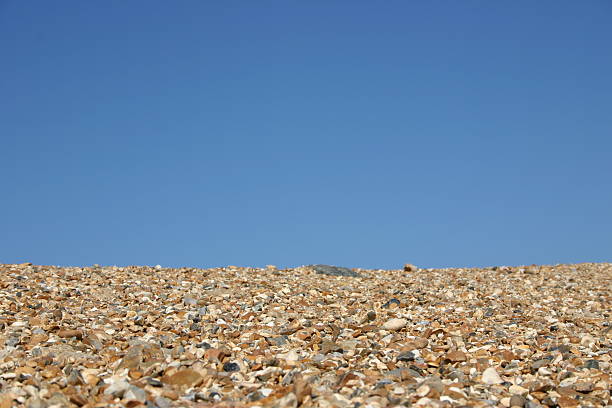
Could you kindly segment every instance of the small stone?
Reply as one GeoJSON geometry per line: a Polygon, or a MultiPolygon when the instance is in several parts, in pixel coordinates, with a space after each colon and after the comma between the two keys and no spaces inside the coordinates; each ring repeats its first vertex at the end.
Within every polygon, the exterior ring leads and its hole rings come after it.
{"type": "Polygon", "coordinates": [[[419,397],[423,397],[427,396],[430,392],[431,391],[431,387],[429,385],[425,384],[423,384],[416,389],[416,393],[419,397]]]}
{"type": "Polygon", "coordinates": [[[68,399],[62,392],[54,392],[52,395],[46,402],[50,407],[69,407],[70,403],[68,399]]]}
{"type": "Polygon", "coordinates": [[[145,402],[147,398],[147,394],[145,390],[136,386],[132,385],[131,385],[125,393],[123,397],[124,400],[129,401],[136,401],[144,403],[145,402]]]}
{"type": "Polygon", "coordinates": [[[195,298],[187,296],[186,295],[183,299],[183,303],[186,305],[190,306],[191,305],[195,305],[197,304],[197,300],[195,298]]]}
{"type": "Polygon", "coordinates": [[[405,264],[403,268],[404,271],[407,272],[414,272],[418,270],[418,269],[415,265],[411,264],[405,264]]]}
{"type": "Polygon", "coordinates": [[[341,351],[342,347],[337,343],[332,341],[325,340],[321,345],[321,352],[324,354],[331,353],[329,352],[341,351]]]}
{"type": "Polygon", "coordinates": [[[499,375],[495,369],[494,367],[489,367],[483,372],[482,377],[482,381],[486,384],[500,384],[504,382],[504,381],[499,375]]]}
{"type": "Polygon", "coordinates": [[[201,374],[196,371],[192,369],[183,369],[179,371],[166,378],[162,379],[162,381],[168,384],[173,385],[190,387],[194,387],[201,383],[204,379],[201,374]]]}
{"type": "Polygon", "coordinates": [[[594,384],[590,382],[576,382],[573,387],[575,391],[583,393],[588,393],[594,390],[594,384]]]}
{"type": "Polygon", "coordinates": [[[407,325],[408,321],[406,319],[400,318],[393,318],[384,323],[383,326],[384,329],[390,331],[395,331],[399,330],[403,328],[407,325]]]}
{"type": "Polygon", "coordinates": [[[589,347],[589,348],[595,344],[596,342],[595,338],[591,335],[587,334],[580,339],[580,344],[585,347],[589,347]]]}
{"type": "Polygon", "coordinates": [[[559,407],[562,408],[571,408],[578,407],[579,403],[578,401],[573,398],[564,395],[564,396],[559,397],[556,402],[559,407]]]}
{"type": "Polygon", "coordinates": [[[289,363],[293,363],[298,362],[300,358],[298,354],[295,350],[291,350],[288,352],[283,354],[279,354],[278,357],[283,359],[287,362],[289,363]]]}
{"type": "Polygon", "coordinates": [[[67,329],[62,330],[58,331],[57,335],[62,338],[71,338],[75,337],[79,339],[81,339],[83,335],[83,333],[79,330],[67,329]]]}
{"type": "Polygon", "coordinates": [[[223,365],[223,371],[228,372],[235,372],[240,371],[240,368],[238,364],[233,362],[228,362],[223,365]]]}
{"type": "Polygon", "coordinates": [[[204,355],[208,360],[216,362],[221,362],[225,357],[229,355],[227,351],[223,349],[211,348],[207,349],[204,355]]]}
{"type": "Polygon", "coordinates": [[[590,369],[594,369],[598,370],[600,369],[600,365],[598,360],[590,359],[592,360],[587,360],[584,365],[584,367],[590,369]]]}
{"type": "Polygon", "coordinates": [[[296,395],[292,392],[291,392],[276,401],[272,406],[272,408],[296,408],[298,403],[296,395]]]}
{"type": "Polygon", "coordinates": [[[297,372],[295,376],[293,381],[294,387],[294,391],[298,404],[302,404],[307,395],[308,397],[312,390],[310,384],[303,378],[301,373],[297,372]]]}
{"type": "Polygon", "coordinates": [[[399,354],[396,359],[398,361],[414,361],[416,356],[414,352],[412,351],[406,351],[399,354]]]}
{"type": "Polygon", "coordinates": [[[552,371],[550,370],[546,367],[540,367],[537,371],[538,374],[542,376],[548,376],[552,375],[552,371]]]}
{"type": "Polygon", "coordinates": [[[400,305],[401,302],[396,298],[393,298],[389,300],[380,307],[384,308],[394,308],[400,305]]]}
{"type": "Polygon", "coordinates": [[[11,393],[0,393],[0,408],[11,408],[15,405],[13,405],[13,400],[15,400],[19,398],[21,398],[21,401],[17,401],[18,403],[22,403],[24,401],[23,397],[17,397],[17,396],[11,393]]]}
{"type": "Polygon", "coordinates": [[[413,343],[415,348],[418,349],[422,349],[428,346],[429,342],[428,339],[421,337],[417,337],[411,342],[413,343]]]}
{"type": "Polygon", "coordinates": [[[14,336],[9,336],[5,341],[5,345],[9,347],[14,347],[18,345],[21,341],[21,337],[18,335],[12,335],[14,336]]]}
{"type": "Polygon", "coordinates": [[[514,407],[520,407],[520,408],[524,407],[527,401],[526,400],[522,395],[515,394],[510,398],[509,405],[511,408],[514,407]]]}
{"type": "Polygon", "coordinates": [[[37,397],[33,397],[29,399],[28,399],[25,405],[26,407],[27,408],[45,408],[48,406],[46,402],[37,397]]]}
{"type": "Polygon", "coordinates": [[[538,370],[539,368],[547,366],[550,362],[548,359],[541,359],[532,363],[531,366],[533,370],[538,370]]]}
{"type": "Polygon", "coordinates": [[[103,347],[103,345],[99,338],[94,334],[90,334],[83,338],[83,343],[92,347],[97,351],[100,351],[103,347]]]}
{"type": "Polygon", "coordinates": [[[79,371],[73,368],[67,378],[67,384],[72,385],[81,385],[85,384],[85,381],[79,371]]]}
{"type": "Polygon", "coordinates": [[[280,335],[282,336],[270,337],[266,338],[266,339],[270,344],[275,346],[280,347],[284,345],[288,342],[288,336],[286,335],[280,335]]]}
{"type": "Polygon", "coordinates": [[[172,403],[173,402],[169,399],[162,396],[157,396],[155,399],[155,404],[160,408],[170,408],[172,403]]]}
{"type": "Polygon", "coordinates": [[[125,378],[117,377],[112,377],[105,380],[106,384],[111,384],[104,390],[104,394],[113,396],[118,398],[122,398],[124,393],[130,386],[129,382],[125,378]]]}
{"type": "Polygon", "coordinates": [[[462,351],[456,350],[457,351],[453,351],[446,354],[446,358],[447,358],[452,362],[465,362],[467,359],[466,355],[462,351]]]}
{"type": "Polygon", "coordinates": [[[515,394],[523,396],[527,395],[529,391],[527,388],[522,387],[518,385],[514,385],[514,384],[509,387],[509,391],[511,394],[515,394]]]}
{"type": "Polygon", "coordinates": [[[36,345],[47,341],[48,339],[48,335],[44,334],[33,334],[30,338],[29,344],[32,345],[36,345]]]}
{"type": "Polygon", "coordinates": [[[320,264],[316,265],[310,265],[309,267],[313,269],[316,273],[324,275],[332,276],[349,277],[362,277],[359,273],[355,272],[350,269],[344,267],[340,267],[328,265],[323,265],[320,264]]]}
{"type": "Polygon", "coordinates": [[[88,401],[88,399],[84,396],[80,394],[75,393],[70,395],[69,396],[69,400],[74,404],[80,407],[86,405],[88,401]]]}

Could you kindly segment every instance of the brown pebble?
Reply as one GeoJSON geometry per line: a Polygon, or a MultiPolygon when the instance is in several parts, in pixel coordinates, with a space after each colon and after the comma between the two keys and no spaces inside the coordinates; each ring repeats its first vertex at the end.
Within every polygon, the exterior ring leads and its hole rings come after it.
{"type": "Polygon", "coordinates": [[[467,360],[466,354],[461,351],[455,350],[457,351],[453,351],[446,354],[446,358],[447,358],[452,362],[463,362],[467,360]]]}
{"type": "Polygon", "coordinates": [[[83,335],[82,331],[74,329],[64,329],[57,332],[57,335],[62,338],[70,338],[75,337],[79,339],[81,339],[83,335]]]}

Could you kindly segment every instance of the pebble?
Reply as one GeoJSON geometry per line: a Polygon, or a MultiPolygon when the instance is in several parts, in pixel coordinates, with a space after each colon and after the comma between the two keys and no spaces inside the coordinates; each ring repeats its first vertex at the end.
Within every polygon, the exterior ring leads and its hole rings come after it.
{"type": "Polygon", "coordinates": [[[406,327],[406,326],[408,322],[406,319],[400,318],[394,318],[387,321],[383,324],[383,328],[386,330],[392,331],[396,331],[406,327]]]}
{"type": "Polygon", "coordinates": [[[399,354],[396,359],[398,361],[414,361],[416,356],[414,352],[410,351],[406,351],[399,354]]]}
{"type": "Polygon", "coordinates": [[[146,402],[147,398],[147,394],[145,390],[141,388],[131,385],[124,394],[123,399],[127,401],[137,401],[142,403],[146,402]]]}
{"type": "Polygon", "coordinates": [[[452,362],[464,362],[467,360],[467,356],[461,351],[455,350],[457,351],[453,351],[446,354],[446,358],[447,358],[452,362]]]}
{"type": "Polygon", "coordinates": [[[397,299],[395,298],[393,298],[389,300],[384,304],[383,303],[382,308],[391,308],[399,306],[401,302],[397,299]]]}
{"type": "Polygon", "coordinates": [[[494,367],[487,367],[489,368],[485,369],[482,375],[482,381],[486,384],[500,384],[504,382],[502,378],[499,375],[494,367]]]}
{"type": "Polygon", "coordinates": [[[223,371],[228,372],[235,372],[240,371],[240,368],[238,364],[234,362],[228,362],[223,365],[223,371]]]}
{"type": "Polygon", "coordinates": [[[360,274],[348,268],[328,265],[323,265],[320,264],[316,265],[310,265],[309,268],[312,268],[316,273],[329,276],[350,277],[361,277],[360,274]]]}
{"type": "Polygon", "coordinates": [[[515,395],[517,394],[513,395],[512,396],[509,401],[509,406],[512,407],[520,407],[520,408],[524,407],[527,401],[526,400],[522,395],[515,395]]]}
{"type": "Polygon", "coordinates": [[[169,376],[163,381],[168,384],[173,385],[190,387],[194,387],[204,380],[203,379],[202,375],[196,371],[192,369],[186,369],[180,370],[173,374],[169,376]]]}

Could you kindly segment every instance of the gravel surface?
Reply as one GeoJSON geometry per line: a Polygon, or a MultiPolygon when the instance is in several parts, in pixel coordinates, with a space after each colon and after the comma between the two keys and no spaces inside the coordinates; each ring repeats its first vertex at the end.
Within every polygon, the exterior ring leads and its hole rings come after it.
{"type": "Polygon", "coordinates": [[[612,332],[610,328],[612,264],[587,264],[572,265],[446,269],[420,269],[411,264],[400,270],[364,270],[315,265],[283,270],[230,267],[210,269],[146,267],[60,267],[30,265],[0,265],[0,407],[164,407],[181,406],[218,407],[375,407],[398,406],[451,407],[597,407],[611,404],[610,389],[612,332]]]}

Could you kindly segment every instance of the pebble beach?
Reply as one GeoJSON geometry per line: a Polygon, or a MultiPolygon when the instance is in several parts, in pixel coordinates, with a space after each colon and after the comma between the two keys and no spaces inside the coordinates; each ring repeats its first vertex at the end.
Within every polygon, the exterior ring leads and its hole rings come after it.
{"type": "Polygon", "coordinates": [[[101,407],[365,407],[610,407],[612,345],[611,316],[612,263],[474,268],[428,269],[409,264],[396,270],[371,270],[315,265],[287,269],[230,267],[208,269],[131,266],[56,267],[27,264],[0,264],[0,408],[101,407]]]}

